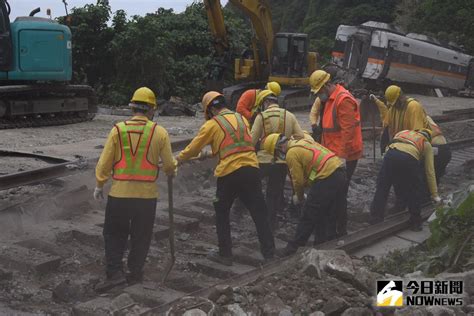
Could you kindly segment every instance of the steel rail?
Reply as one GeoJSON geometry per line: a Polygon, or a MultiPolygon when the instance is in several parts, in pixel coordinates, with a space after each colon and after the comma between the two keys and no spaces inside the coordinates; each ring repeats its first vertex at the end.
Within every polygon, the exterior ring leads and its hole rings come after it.
{"type": "MultiPolygon", "coordinates": [[[[0,157],[24,157],[40,159],[53,165],[41,168],[8,174],[0,176],[0,191],[24,185],[28,185],[40,183],[49,180],[68,175],[78,171],[82,168],[75,168],[74,165],[86,167],[88,163],[95,160],[85,161],[79,159],[75,160],[66,160],[62,158],[55,157],[31,153],[0,150],[0,157]]],[[[183,139],[172,142],[171,144],[173,152],[184,149],[191,140],[192,139],[183,139]]]]}
{"type": "MultiPolygon", "coordinates": [[[[316,249],[327,250],[339,249],[351,253],[362,248],[378,242],[383,238],[391,236],[395,233],[403,230],[411,226],[408,222],[410,215],[406,212],[391,216],[385,221],[365,228],[341,238],[336,239],[322,244],[315,247],[316,249]]],[[[228,285],[232,287],[241,286],[253,282],[259,278],[267,277],[273,274],[286,270],[296,255],[278,259],[260,267],[234,277],[221,281],[210,287],[199,290],[184,296],[194,296],[207,297],[214,289],[215,285],[228,285]]],[[[176,303],[180,298],[153,308],[141,314],[145,316],[158,315],[165,315],[166,311],[176,303]]],[[[427,220],[434,210],[431,205],[422,209],[421,216],[423,220],[427,220]]]]}

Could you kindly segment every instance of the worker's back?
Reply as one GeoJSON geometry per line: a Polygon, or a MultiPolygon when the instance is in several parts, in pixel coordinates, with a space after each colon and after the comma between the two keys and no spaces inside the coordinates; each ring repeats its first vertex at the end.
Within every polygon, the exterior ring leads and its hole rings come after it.
{"type": "MultiPolygon", "coordinates": [[[[284,109],[280,108],[276,103],[272,105],[268,106],[268,108],[257,116],[252,127],[252,135],[253,143],[256,144],[261,139],[273,133],[283,134],[288,138],[293,136],[299,139],[304,138],[304,133],[299,124],[294,114],[284,109]]],[[[258,153],[258,158],[260,163],[269,163],[274,158],[262,149],[258,153]]],[[[284,161],[276,161],[280,163],[284,161]]]]}

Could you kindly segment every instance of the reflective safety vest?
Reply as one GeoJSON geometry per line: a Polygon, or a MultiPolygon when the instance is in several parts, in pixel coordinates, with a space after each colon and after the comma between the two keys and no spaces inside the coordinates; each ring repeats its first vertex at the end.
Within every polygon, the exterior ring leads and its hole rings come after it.
{"type": "Polygon", "coordinates": [[[223,159],[233,154],[244,152],[255,151],[250,133],[242,117],[239,113],[235,113],[231,111],[225,110],[212,118],[219,124],[225,135],[219,147],[219,158],[223,159]],[[235,129],[232,124],[227,120],[226,115],[234,115],[237,121],[237,126],[235,129]]]}
{"type": "Polygon", "coordinates": [[[147,158],[152,138],[156,127],[156,123],[149,121],[128,121],[124,122],[121,122],[115,125],[117,129],[120,143],[121,159],[113,166],[113,179],[125,181],[135,181],[154,182],[158,178],[159,170],[158,166],[149,162],[147,158]],[[131,134],[139,134],[138,143],[134,149],[131,142],[131,134]]]}
{"type": "MultiPolygon", "coordinates": [[[[344,99],[350,99],[355,106],[354,112],[353,112],[355,121],[354,138],[353,142],[347,153],[347,157],[342,158],[353,158],[352,155],[361,155],[363,145],[362,138],[362,134],[360,126],[360,115],[359,104],[351,94],[341,85],[337,85],[335,91],[332,93],[337,96],[331,101],[327,101],[324,107],[324,112],[322,120],[322,145],[335,152],[339,156],[344,153],[338,152],[342,147],[343,140],[341,133],[341,128],[338,116],[338,108],[344,99]]],[[[354,159],[361,158],[358,157],[354,159]]]]}
{"type": "Polygon", "coordinates": [[[424,145],[426,140],[424,136],[419,133],[415,131],[414,131],[405,130],[400,132],[395,135],[393,141],[396,142],[401,142],[410,144],[416,147],[421,154],[424,150],[424,145]]]}
{"type": "Polygon", "coordinates": [[[262,117],[263,124],[264,130],[264,136],[266,136],[272,133],[284,133],[285,131],[286,115],[286,111],[285,109],[277,108],[271,108],[261,113],[262,117]],[[275,131],[272,130],[271,118],[278,118],[279,123],[278,125],[278,129],[275,131]]]}
{"type": "Polygon", "coordinates": [[[312,151],[313,155],[311,162],[307,167],[307,172],[309,175],[309,181],[312,182],[316,179],[317,174],[321,171],[325,164],[327,160],[337,155],[331,151],[318,143],[309,141],[304,139],[297,142],[298,143],[290,147],[290,149],[298,147],[304,148],[308,150],[312,151]]]}

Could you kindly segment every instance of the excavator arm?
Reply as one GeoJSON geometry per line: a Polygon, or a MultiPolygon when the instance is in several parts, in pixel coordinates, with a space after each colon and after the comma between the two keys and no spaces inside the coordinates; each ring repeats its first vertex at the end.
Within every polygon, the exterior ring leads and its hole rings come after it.
{"type": "MultiPolygon", "coordinates": [[[[272,53],[273,37],[272,19],[268,0],[228,0],[244,13],[250,20],[253,31],[252,45],[253,59],[247,58],[235,59],[235,79],[260,80],[268,76],[272,53]]],[[[218,56],[222,56],[229,52],[230,47],[224,21],[221,5],[219,0],[204,0],[204,2],[207,13],[210,30],[214,38],[214,45],[218,56]]]]}

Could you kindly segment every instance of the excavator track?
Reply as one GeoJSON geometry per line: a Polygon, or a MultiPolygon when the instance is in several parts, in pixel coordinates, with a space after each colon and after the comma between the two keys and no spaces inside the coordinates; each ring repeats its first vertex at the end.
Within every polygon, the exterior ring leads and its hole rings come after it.
{"type": "Polygon", "coordinates": [[[97,112],[97,99],[92,88],[85,85],[22,85],[0,86],[0,129],[7,129],[71,124],[92,120],[97,112]]]}

